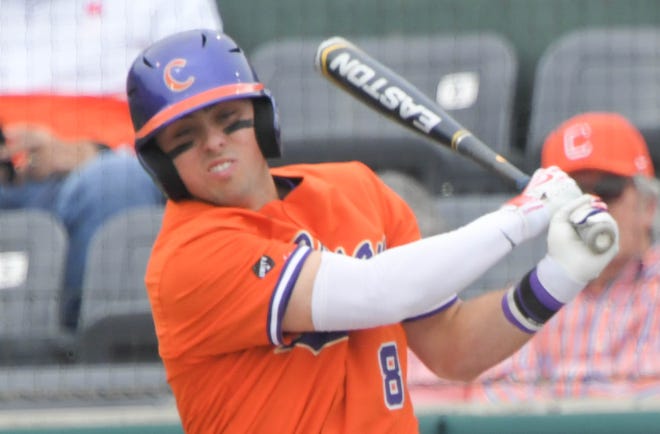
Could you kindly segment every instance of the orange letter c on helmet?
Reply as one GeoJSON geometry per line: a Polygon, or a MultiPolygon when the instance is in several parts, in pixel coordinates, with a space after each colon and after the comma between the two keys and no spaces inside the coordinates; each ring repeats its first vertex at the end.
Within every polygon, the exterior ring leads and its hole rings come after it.
{"type": "Polygon", "coordinates": [[[172,60],[165,66],[163,75],[164,81],[167,87],[171,90],[175,92],[180,92],[185,90],[191,86],[195,80],[194,76],[189,76],[185,81],[181,81],[176,79],[172,76],[172,70],[175,68],[182,68],[186,65],[187,61],[182,58],[176,58],[172,60]]]}

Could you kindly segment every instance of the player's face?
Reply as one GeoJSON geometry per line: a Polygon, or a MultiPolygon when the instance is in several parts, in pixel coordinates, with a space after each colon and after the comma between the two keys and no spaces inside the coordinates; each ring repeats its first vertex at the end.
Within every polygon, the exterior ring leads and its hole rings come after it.
{"type": "Polygon", "coordinates": [[[259,148],[253,126],[254,115],[252,102],[246,99],[224,102],[194,112],[174,122],[162,130],[157,136],[158,145],[172,160],[183,182],[193,197],[221,206],[241,207],[256,210],[260,208],[266,203],[276,198],[275,188],[268,170],[268,165],[259,148]]]}

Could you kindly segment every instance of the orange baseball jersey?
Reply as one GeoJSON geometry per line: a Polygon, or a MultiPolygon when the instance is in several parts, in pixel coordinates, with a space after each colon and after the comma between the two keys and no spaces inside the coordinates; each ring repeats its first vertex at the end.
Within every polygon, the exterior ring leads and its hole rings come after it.
{"type": "Polygon", "coordinates": [[[273,176],[300,182],[285,199],[271,202],[258,211],[214,206],[196,201],[168,202],[162,226],[147,269],[146,282],[153,312],[161,354],[186,433],[413,433],[419,430],[404,381],[406,373],[406,336],[399,324],[358,331],[292,334],[282,333],[281,323],[293,285],[310,249],[325,250],[367,259],[384,250],[420,238],[413,211],[371,171],[360,163],[330,163],[315,165],[297,165],[271,169],[273,176]]]}

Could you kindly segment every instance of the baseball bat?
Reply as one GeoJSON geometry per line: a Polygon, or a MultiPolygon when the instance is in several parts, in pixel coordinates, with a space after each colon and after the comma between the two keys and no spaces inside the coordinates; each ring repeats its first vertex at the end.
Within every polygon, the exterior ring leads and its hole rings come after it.
{"type": "MultiPolygon", "coordinates": [[[[370,56],[351,42],[341,37],[332,37],[320,43],[315,56],[315,67],[329,80],[375,110],[407,128],[425,136],[435,142],[451,149],[512,183],[518,191],[522,191],[529,182],[530,176],[523,172],[476,137],[415,86],[370,56]]],[[[591,224],[586,221],[575,228],[593,252],[600,253],[606,251],[615,239],[615,231],[608,223],[591,224]]]]}

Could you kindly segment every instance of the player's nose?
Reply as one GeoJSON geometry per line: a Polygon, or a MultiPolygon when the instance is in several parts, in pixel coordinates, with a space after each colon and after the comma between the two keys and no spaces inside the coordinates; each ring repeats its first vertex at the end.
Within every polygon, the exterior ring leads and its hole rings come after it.
{"type": "Polygon", "coordinates": [[[206,128],[205,138],[203,142],[204,149],[208,151],[215,152],[222,150],[225,146],[227,142],[227,135],[222,128],[212,125],[206,128]]]}

